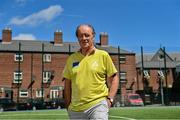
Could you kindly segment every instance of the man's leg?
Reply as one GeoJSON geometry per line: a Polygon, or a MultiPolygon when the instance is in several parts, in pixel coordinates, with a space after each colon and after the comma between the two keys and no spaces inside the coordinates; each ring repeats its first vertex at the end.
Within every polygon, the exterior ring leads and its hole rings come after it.
{"type": "Polygon", "coordinates": [[[104,100],[102,101],[96,105],[85,111],[88,117],[88,119],[89,119],[98,120],[96,119],[101,120],[108,120],[108,114],[109,110],[108,105],[106,100],[104,100]]]}
{"type": "Polygon", "coordinates": [[[68,111],[69,119],[72,120],[87,120],[87,116],[82,112],[68,111]]]}

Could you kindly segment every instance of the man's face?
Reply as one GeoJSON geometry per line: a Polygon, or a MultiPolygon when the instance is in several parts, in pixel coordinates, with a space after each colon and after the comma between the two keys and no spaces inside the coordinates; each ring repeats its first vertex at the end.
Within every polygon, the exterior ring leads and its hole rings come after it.
{"type": "Polygon", "coordinates": [[[88,26],[84,25],[82,25],[81,27],[80,25],[78,32],[78,37],[77,35],[78,39],[81,49],[87,49],[92,47],[93,45],[94,47],[93,41],[94,43],[94,37],[92,29],[88,26]]]}

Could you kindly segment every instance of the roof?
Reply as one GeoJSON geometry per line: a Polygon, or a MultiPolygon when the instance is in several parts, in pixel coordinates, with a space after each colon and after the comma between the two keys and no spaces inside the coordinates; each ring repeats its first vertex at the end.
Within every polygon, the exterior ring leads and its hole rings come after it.
{"type": "Polygon", "coordinates": [[[179,63],[176,67],[176,71],[180,73],[180,65],[179,63]]]}
{"type": "MultiPolygon", "coordinates": [[[[164,61],[144,61],[143,65],[145,69],[146,68],[155,68],[153,69],[160,68],[164,68],[165,64],[164,66],[164,61]]],[[[166,62],[166,68],[175,68],[176,66],[176,62],[166,62]]],[[[142,63],[140,62],[139,61],[136,65],[137,68],[141,68],[142,67],[142,63]]]]}
{"type": "MultiPolygon", "coordinates": [[[[179,63],[180,63],[180,51],[179,53],[177,52],[175,53],[166,53],[170,56],[168,57],[171,57],[171,59],[179,63]]],[[[154,55],[155,54],[151,53],[146,54],[146,52],[143,56],[144,61],[150,61],[154,55]]],[[[140,62],[141,60],[141,55],[139,54],[137,55],[136,53],[136,63],[140,62]]]]}
{"type": "Polygon", "coordinates": [[[176,67],[180,68],[180,63],[178,63],[176,67]]]}
{"type": "MultiPolygon", "coordinates": [[[[164,57],[165,54],[166,61],[166,67],[169,68],[175,68],[180,62],[180,52],[178,55],[177,53],[175,57],[175,54],[174,57],[170,57],[173,56],[169,53],[168,55],[166,51],[164,55],[164,53],[162,48],[161,48],[154,54],[144,54],[143,57],[143,62],[144,68],[164,68],[165,64],[164,66],[164,60],[161,58],[165,58],[164,57]]],[[[141,59],[141,55],[137,55],[136,58],[136,64],[137,62],[136,66],[137,68],[141,68],[142,66],[141,59]]]]}
{"type": "Polygon", "coordinates": [[[151,59],[151,61],[159,61],[159,59],[163,59],[165,55],[166,58],[166,61],[171,62],[174,60],[165,52],[164,51],[161,47],[154,55],[151,59]]]}
{"type": "MultiPolygon", "coordinates": [[[[21,45],[20,50],[23,52],[42,52],[42,50],[45,52],[60,52],[64,53],[69,52],[73,52],[78,51],[80,47],[78,43],[79,42],[64,42],[63,44],[59,45],[54,44],[54,42],[44,41],[25,40],[12,40],[12,42],[8,44],[2,43],[0,40],[0,51],[6,51],[15,52],[19,51],[19,45],[21,45]],[[43,49],[43,44],[44,45],[44,51],[43,49]]],[[[97,44],[95,45],[98,49],[102,49],[106,51],[110,54],[117,54],[118,52],[118,48],[110,46],[101,46],[97,44]]],[[[120,53],[123,54],[136,54],[122,49],[120,49],[120,53]]]]}
{"type": "Polygon", "coordinates": [[[170,53],[169,56],[174,60],[180,63],[180,52],[178,53],[179,52],[174,53],[176,52],[172,53],[170,53]]]}

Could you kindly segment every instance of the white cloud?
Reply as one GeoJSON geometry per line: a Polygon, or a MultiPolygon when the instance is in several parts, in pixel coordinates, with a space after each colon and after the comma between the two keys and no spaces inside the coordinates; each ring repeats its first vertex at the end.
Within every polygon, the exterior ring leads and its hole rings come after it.
{"type": "Polygon", "coordinates": [[[63,8],[59,5],[53,5],[55,6],[50,6],[49,8],[41,10],[42,11],[37,12],[25,17],[24,18],[20,17],[17,16],[11,19],[9,23],[11,24],[18,25],[38,25],[38,24],[50,21],[56,17],[61,13],[63,12],[63,8]]]}
{"type": "Polygon", "coordinates": [[[36,37],[35,36],[31,34],[26,34],[22,33],[12,38],[14,40],[36,40],[36,37]]]}

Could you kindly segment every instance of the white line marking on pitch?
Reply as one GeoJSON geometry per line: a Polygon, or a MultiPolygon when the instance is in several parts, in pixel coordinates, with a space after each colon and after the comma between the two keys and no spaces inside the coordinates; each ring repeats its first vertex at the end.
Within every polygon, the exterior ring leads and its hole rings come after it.
{"type": "Polygon", "coordinates": [[[109,117],[118,118],[128,120],[137,120],[135,119],[126,117],[114,116],[110,116],[109,114],[109,117]]]}
{"type": "MultiPolygon", "coordinates": [[[[51,115],[52,117],[52,115],[57,116],[55,115],[60,116],[58,115],[62,116],[61,115],[63,116],[68,114],[31,114],[32,116],[36,116],[40,115],[47,116],[51,115]]],[[[125,117],[117,116],[113,116],[109,115],[109,117],[116,118],[118,118],[128,120],[136,120],[136,119],[125,117]]],[[[1,116],[26,116],[28,114],[9,114],[7,115],[0,115],[1,116]]]]}
{"type": "MultiPolygon", "coordinates": [[[[50,115],[50,116],[55,115],[59,116],[60,115],[66,115],[68,114],[32,114],[30,115],[36,116],[41,115],[45,116],[49,116],[50,115]]],[[[1,116],[23,116],[21,115],[25,116],[28,114],[9,114],[7,115],[0,115],[1,116]]]]}

